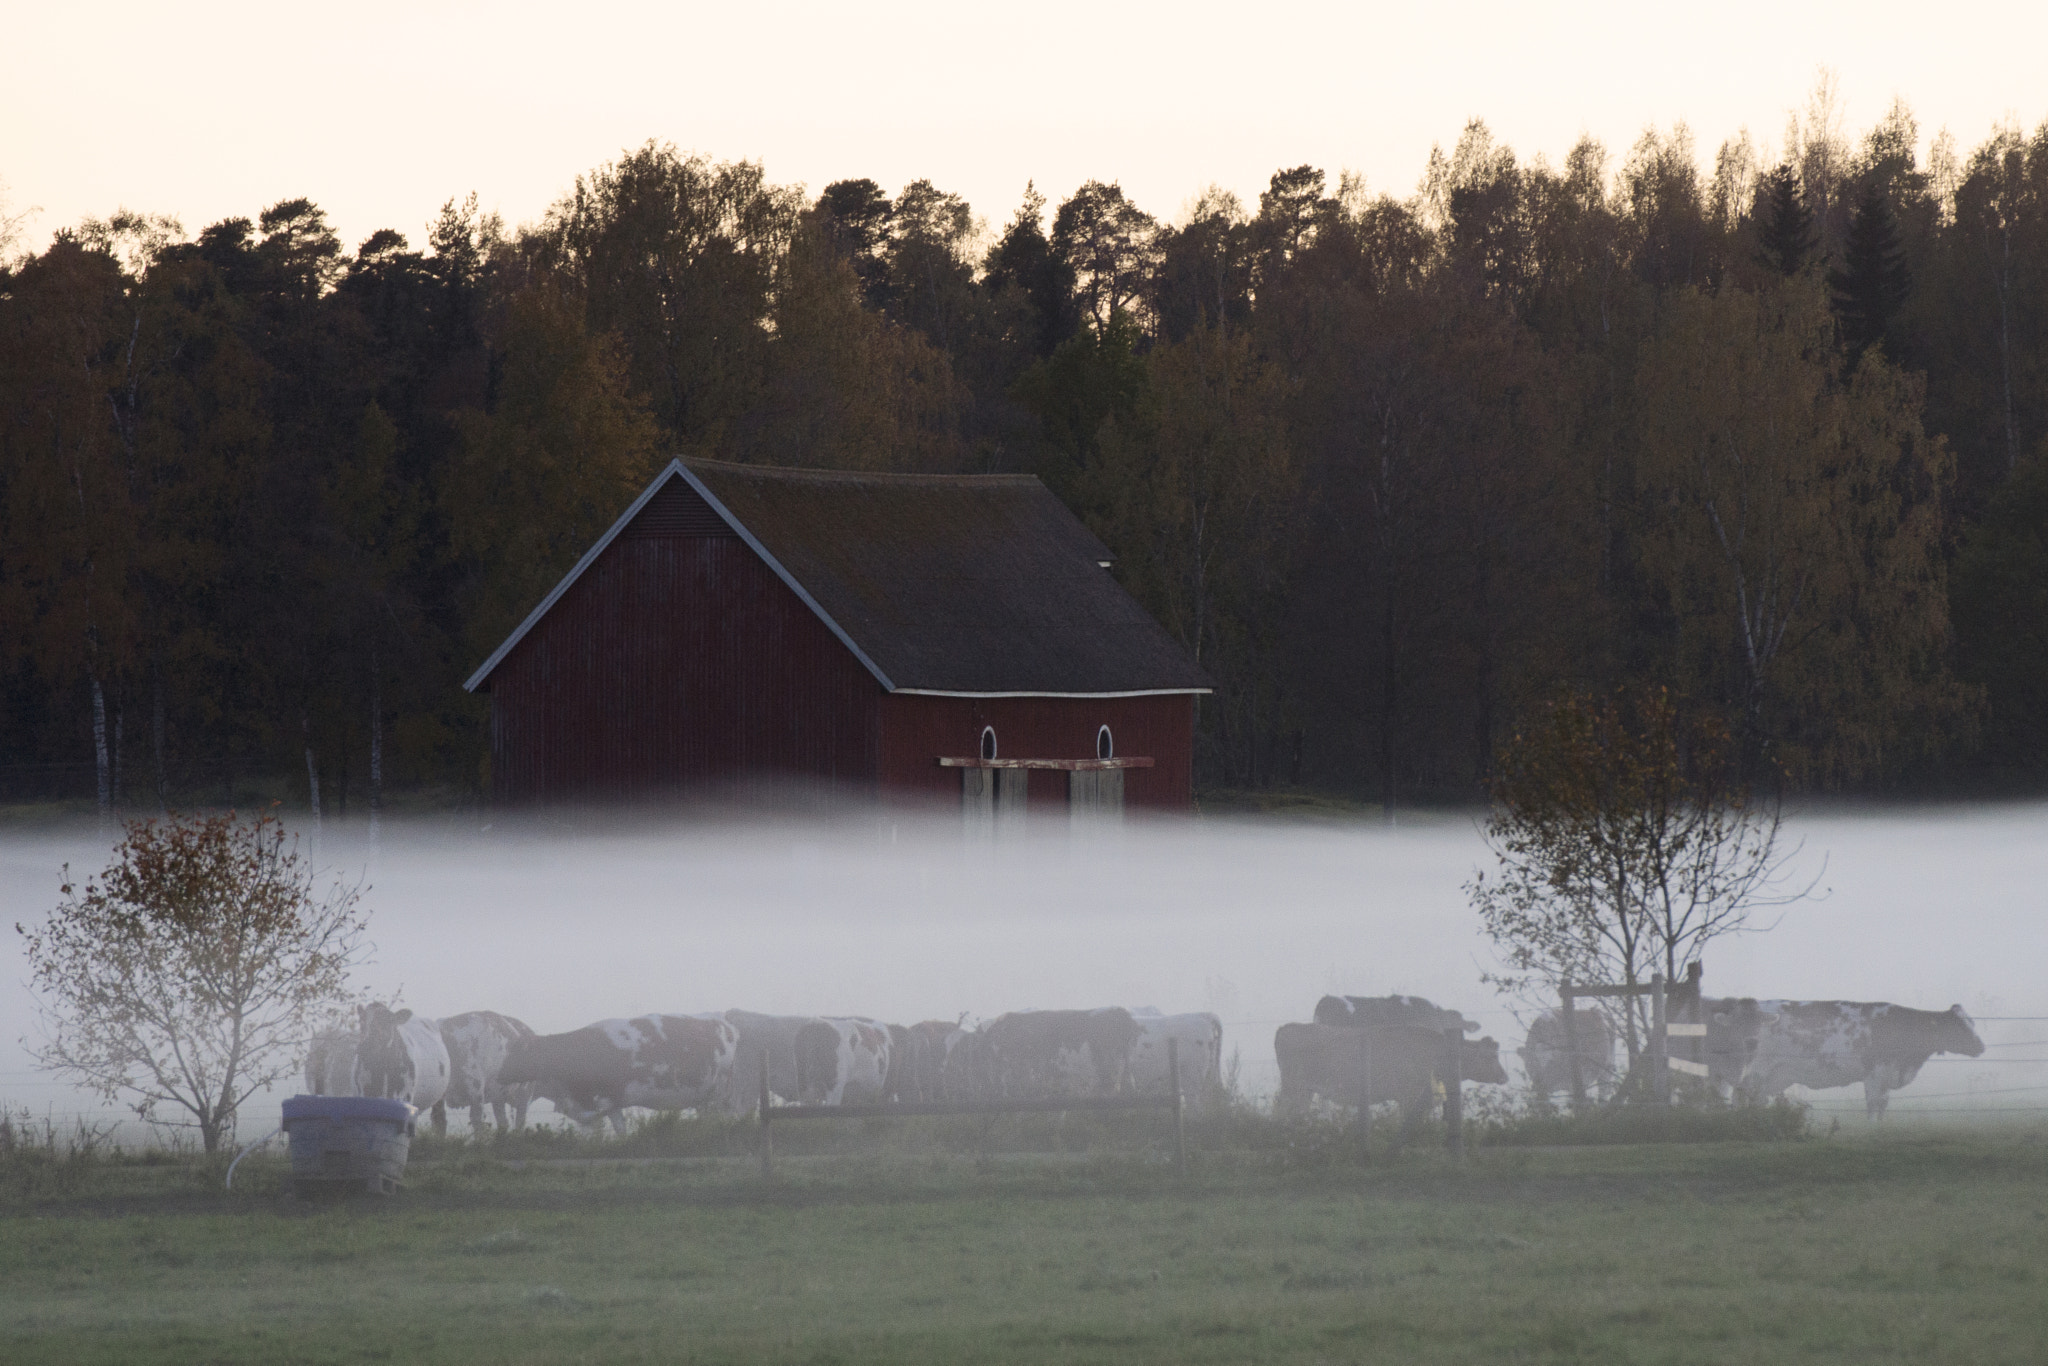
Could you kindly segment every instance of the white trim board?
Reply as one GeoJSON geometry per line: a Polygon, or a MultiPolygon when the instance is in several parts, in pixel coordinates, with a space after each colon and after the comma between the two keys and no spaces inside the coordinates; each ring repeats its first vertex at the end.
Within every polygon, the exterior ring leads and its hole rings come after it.
{"type": "Polygon", "coordinates": [[[1215,691],[1209,688],[1174,688],[1095,692],[1070,692],[1027,690],[982,692],[917,688],[891,688],[891,695],[973,698],[1046,698],[1069,699],[1108,699],[1176,695],[1208,695],[1215,691]]]}

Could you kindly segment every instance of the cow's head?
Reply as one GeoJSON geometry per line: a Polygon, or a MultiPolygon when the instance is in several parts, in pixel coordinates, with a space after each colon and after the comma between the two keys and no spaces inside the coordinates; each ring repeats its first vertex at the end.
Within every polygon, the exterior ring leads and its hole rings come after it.
{"type": "Polygon", "coordinates": [[[356,1091],[363,1096],[380,1098],[410,1096],[415,1079],[415,1063],[400,1034],[400,1028],[413,1017],[410,1009],[393,1011],[381,1003],[372,1003],[358,1008],[360,1037],[357,1045],[354,1082],[356,1091]]]}
{"type": "Polygon", "coordinates": [[[1476,1040],[1464,1040],[1459,1049],[1459,1070],[1463,1079],[1481,1083],[1504,1084],[1509,1080],[1499,1058],[1499,1044],[1490,1035],[1476,1040]]]}
{"type": "Polygon", "coordinates": [[[1942,1018],[1940,1045],[1941,1051],[1976,1057],[1984,1053],[1985,1045],[1974,1029],[1974,1022],[1960,1004],[1953,1004],[1942,1018]]]}

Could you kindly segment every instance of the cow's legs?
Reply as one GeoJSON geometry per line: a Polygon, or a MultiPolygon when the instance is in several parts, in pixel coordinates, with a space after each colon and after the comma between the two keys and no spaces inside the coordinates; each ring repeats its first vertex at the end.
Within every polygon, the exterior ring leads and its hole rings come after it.
{"type": "Polygon", "coordinates": [[[1867,1076],[1863,1083],[1867,1119],[1874,1121],[1882,1120],[1888,1104],[1888,1088],[1884,1079],[1867,1076]]]}
{"type": "Polygon", "coordinates": [[[445,1102],[437,1101],[432,1108],[431,1114],[433,1131],[436,1137],[445,1137],[447,1129],[447,1114],[445,1102]]]}
{"type": "Polygon", "coordinates": [[[480,1099],[472,1102],[469,1108],[470,1134],[473,1139],[483,1133],[484,1123],[485,1105],[480,1099]]]}
{"type": "Polygon", "coordinates": [[[1399,1104],[1401,1119],[1393,1141],[1392,1154],[1398,1156],[1414,1137],[1423,1121],[1433,1109],[1431,1098],[1426,1095],[1402,1100],[1399,1104]]]}
{"type": "Polygon", "coordinates": [[[1391,1156],[1398,1156],[1415,1136],[1420,1126],[1434,1111],[1435,1097],[1430,1081],[1426,1079],[1421,1087],[1398,1098],[1401,1121],[1393,1141],[1391,1156]]]}

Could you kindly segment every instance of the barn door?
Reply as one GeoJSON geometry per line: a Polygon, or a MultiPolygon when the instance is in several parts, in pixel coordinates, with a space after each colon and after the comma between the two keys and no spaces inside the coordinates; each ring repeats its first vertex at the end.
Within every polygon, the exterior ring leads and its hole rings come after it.
{"type": "Polygon", "coordinates": [[[1079,825],[1107,822],[1120,822],[1123,816],[1124,772],[1120,769],[1076,769],[1069,773],[1069,808],[1070,822],[1079,825]]]}
{"type": "Polygon", "coordinates": [[[1025,768],[992,769],[996,785],[995,819],[999,831],[1006,834],[1021,833],[1025,818],[1029,773],[1025,768]]]}
{"type": "Polygon", "coordinates": [[[994,831],[996,775],[998,770],[970,767],[960,769],[962,787],[962,807],[965,829],[970,837],[991,837],[994,831]]]}
{"type": "Polygon", "coordinates": [[[1008,832],[1020,830],[1025,816],[1029,772],[1023,768],[963,767],[961,771],[963,820],[969,835],[992,837],[999,829],[1008,832]]]}

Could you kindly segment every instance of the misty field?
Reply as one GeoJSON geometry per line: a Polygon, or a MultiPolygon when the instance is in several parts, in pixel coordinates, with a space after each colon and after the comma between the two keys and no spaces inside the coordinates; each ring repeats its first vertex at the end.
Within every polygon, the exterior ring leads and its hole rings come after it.
{"type": "Polygon", "coordinates": [[[72,1184],[0,1193],[0,1356],[11,1362],[1492,1362],[2032,1361],[2048,1340],[2048,1128],[2029,1124],[1977,1130],[1903,1124],[1886,1133],[1763,1144],[1476,1150],[1460,1164],[1440,1152],[1412,1151],[1395,1163],[1292,1162],[1249,1153],[1202,1154],[1187,1180],[1143,1150],[1038,1159],[882,1151],[787,1159],[768,1183],[748,1158],[512,1164],[452,1145],[415,1164],[412,1187],[395,1199],[332,1205],[284,1201],[276,1162],[244,1170],[245,1192],[220,1195],[216,1174],[173,1162],[102,1166],[72,1184]]]}

